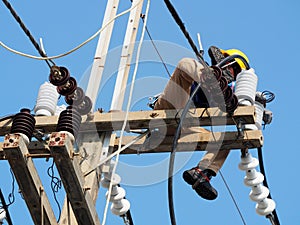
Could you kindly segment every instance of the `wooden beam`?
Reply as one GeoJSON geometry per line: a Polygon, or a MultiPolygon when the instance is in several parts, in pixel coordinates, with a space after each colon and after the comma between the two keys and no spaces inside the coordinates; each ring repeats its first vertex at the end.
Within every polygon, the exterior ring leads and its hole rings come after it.
{"type": "MultiPolygon", "coordinates": [[[[235,111],[233,115],[231,116],[221,111],[217,108],[199,108],[192,110],[187,114],[184,125],[189,126],[234,125],[239,121],[245,124],[253,124],[255,120],[255,110],[254,106],[240,106],[235,111]]],[[[143,111],[129,112],[127,129],[136,129],[149,128],[151,122],[151,126],[162,126],[160,125],[169,126],[176,126],[181,115],[181,111],[173,110],[152,110],[148,111],[143,111]]],[[[81,126],[81,132],[98,131],[106,131],[121,130],[125,116],[125,112],[121,111],[115,112],[104,113],[96,112],[90,116],[83,116],[83,120],[81,126]]],[[[58,119],[57,116],[41,116],[35,117],[36,121],[35,129],[41,129],[44,133],[50,133],[55,131],[58,119]]],[[[10,132],[11,123],[8,119],[4,121],[0,122],[0,137],[10,132]]]]}
{"type": "Polygon", "coordinates": [[[35,225],[39,225],[43,224],[48,225],[53,225],[57,224],[55,217],[48,199],[43,187],[40,179],[31,157],[28,157],[29,152],[27,148],[23,138],[18,134],[7,134],[4,139],[3,148],[5,157],[9,162],[17,181],[20,188],[23,196],[35,225]],[[44,215],[44,219],[42,218],[42,214],[44,215]]]}
{"type": "Polygon", "coordinates": [[[100,225],[100,223],[94,204],[90,195],[85,188],[84,183],[84,178],[79,165],[80,157],[74,152],[73,145],[72,141],[68,133],[60,132],[55,132],[51,134],[49,142],[49,147],[54,159],[55,164],[59,173],[65,189],[68,199],[69,200],[76,218],[78,225],[84,225],[88,224],[91,225],[100,225]]]}
{"type": "MultiPolygon", "coordinates": [[[[239,133],[235,132],[215,132],[213,137],[212,133],[195,133],[187,134],[181,137],[178,142],[178,151],[199,151],[206,150],[206,146],[213,147],[217,147],[221,149],[241,149],[245,147],[252,148],[262,147],[263,143],[263,136],[261,130],[250,130],[245,132],[243,138],[237,138],[239,133]],[[216,138],[217,142],[213,139],[216,138]]],[[[173,136],[167,136],[163,138],[158,134],[153,133],[150,138],[143,138],[132,145],[122,152],[120,154],[135,154],[138,152],[141,154],[145,153],[149,153],[170,152],[173,140],[173,136]]],[[[39,142],[31,142],[28,148],[31,158],[52,157],[49,151],[49,147],[46,145],[39,142]]],[[[133,140],[134,136],[124,136],[121,146],[125,145],[133,140]]],[[[4,160],[6,158],[2,149],[2,143],[0,143],[0,160],[4,160]]],[[[119,138],[116,138],[114,146],[114,149],[117,150],[119,142],[119,138]]]]}
{"type": "MultiPolygon", "coordinates": [[[[223,150],[232,149],[255,148],[262,147],[263,143],[263,136],[261,130],[250,130],[244,132],[244,137],[239,137],[239,132],[215,132],[214,134],[210,132],[208,133],[194,133],[183,135],[179,138],[178,142],[177,151],[179,152],[211,150],[215,150],[218,149],[223,150]]],[[[166,136],[165,138],[161,138],[159,134],[154,134],[147,138],[143,138],[132,145],[122,152],[121,154],[136,154],[153,153],[170,152],[172,147],[173,140],[174,136],[166,136]]],[[[130,142],[135,138],[132,136],[125,136],[123,138],[121,146],[123,146],[130,142]]],[[[115,150],[117,150],[120,138],[116,138],[115,143],[115,150]]]]}

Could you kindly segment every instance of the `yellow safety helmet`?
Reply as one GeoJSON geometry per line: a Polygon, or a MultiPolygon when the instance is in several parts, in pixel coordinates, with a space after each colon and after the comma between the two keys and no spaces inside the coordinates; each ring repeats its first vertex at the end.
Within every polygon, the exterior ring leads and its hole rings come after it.
{"type": "MultiPolygon", "coordinates": [[[[242,56],[249,64],[249,60],[248,58],[243,52],[237,49],[230,49],[226,50],[220,49],[220,50],[224,56],[238,55],[242,56]]],[[[241,70],[244,69],[246,69],[246,67],[242,60],[238,58],[235,59],[235,60],[239,66],[241,70]]]]}

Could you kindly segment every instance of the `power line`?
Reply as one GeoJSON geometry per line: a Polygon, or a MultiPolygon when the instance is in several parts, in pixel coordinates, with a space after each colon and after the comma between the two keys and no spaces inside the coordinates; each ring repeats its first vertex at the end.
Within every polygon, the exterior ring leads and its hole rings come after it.
{"type": "Polygon", "coordinates": [[[235,206],[241,218],[241,221],[242,219],[244,225],[246,225],[245,219],[244,218],[235,199],[230,189],[228,184],[227,183],[220,169],[219,172],[224,183],[228,191],[235,206]]]}
{"type": "Polygon", "coordinates": [[[7,50],[19,55],[30,58],[38,60],[49,60],[54,59],[61,58],[70,54],[76,51],[91,41],[95,38],[108,26],[114,21],[118,18],[126,14],[134,9],[139,5],[140,1],[138,2],[130,8],[118,14],[99,29],[96,33],[91,36],[86,40],[72,49],[64,53],[62,53],[58,55],[53,56],[39,57],[21,52],[11,48],[6,45],[2,42],[0,40],[0,45],[7,50]]]}
{"type": "MultiPolygon", "coordinates": [[[[16,11],[15,11],[10,3],[6,0],[2,0],[3,2],[9,10],[15,19],[19,24],[22,29],[27,36],[38,52],[42,57],[47,57],[47,56],[39,45],[35,40],[33,36],[27,28],[21,19],[18,15],[16,11]]],[[[45,61],[50,68],[52,68],[51,67],[48,61],[46,59],[45,61]]],[[[49,61],[54,65],[56,64],[50,59],[49,61]]]]}

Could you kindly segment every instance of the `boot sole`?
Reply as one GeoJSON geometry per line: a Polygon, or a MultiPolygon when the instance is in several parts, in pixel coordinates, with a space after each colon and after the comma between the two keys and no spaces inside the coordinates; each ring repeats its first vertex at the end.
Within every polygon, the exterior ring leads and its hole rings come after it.
{"type": "Polygon", "coordinates": [[[212,187],[207,187],[206,183],[200,183],[196,186],[198,187],[195,187],[195,191],[196,191],[198,195],[207,200],[212,200],[216,199],[218,195],[216,190],[211,190],[212,187]]]}

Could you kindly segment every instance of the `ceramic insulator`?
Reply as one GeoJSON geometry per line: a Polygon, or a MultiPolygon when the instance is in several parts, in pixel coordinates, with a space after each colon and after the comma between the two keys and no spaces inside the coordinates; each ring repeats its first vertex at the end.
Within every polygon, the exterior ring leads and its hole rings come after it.
{"type": "Polygon", "coordinates": [[[257,84],[258,79],[256,74],[255,73],[254,69],[250,68],[252,69],[246,70],[242,70],[238,75],[236,79],[236,85],[235,94],[238,98],[239,102],[239,105],[253,105],[255,100],[255,96],[256,92],[257,84]]]}
{"type": "Polygon", "coordinates": [[[45,82],[45,83],[41,85],[39,90],[38,95],[36,102],[36,105],[34,109],[35,115],[40,116],[49,116],[54,115],[56,108],[59,95],[57,92],[56,88],[57,87],[48,82],[45,82]]]}
{"type": "Polygon", "coordinates": [[[253,201],[257,202],[256,209],[257,214],[264,216],[265,216],[272,213],[275,208],[275,202],[271,199],[268,198],[269,194],[269,189],[262,184],[264,180],[264,177],[262,173],[256,171],[255,167],[259,165],[259,161],[255,158],[252,157],[250,153],[247,153],[245,157],[241,157],[241,162],[239,165],[239,169],[246,171],[246,175],[244,178],[244,184],[247,186],[251,187],[251,191],[249,195],[250,199],[253,201]]]}

